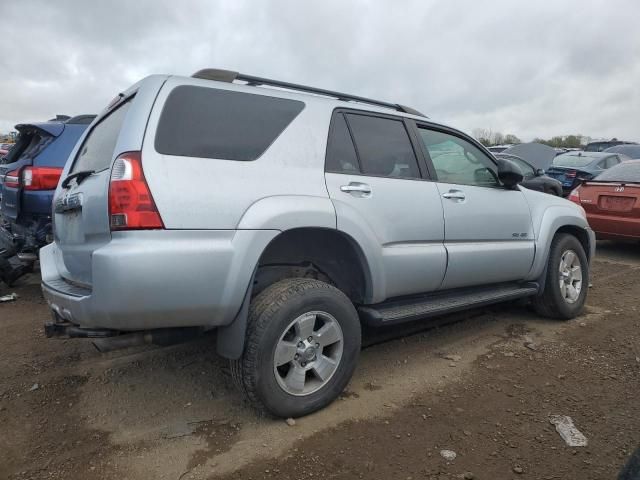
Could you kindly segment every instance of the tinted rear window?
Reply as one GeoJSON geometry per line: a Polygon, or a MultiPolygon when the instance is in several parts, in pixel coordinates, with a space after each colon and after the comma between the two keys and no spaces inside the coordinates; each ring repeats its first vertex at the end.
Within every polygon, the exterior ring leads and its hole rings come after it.
{"type": "Polygon", "coordinates": [[[76,159],[70,173],[87,170],[98,171],[104,170],[110,167],[119,133],[131,102],[129,101],[119,107],[98,123],[91,131],[85,140],[76,157],[76,159]]]}
{"type": "Polygon", "coordinates": [[[155,140],[155,148],[161,154],[181,156],[250,161],[260,156],[304,108],[304,103],[294,100],[201,87],[187,86],[175,87],[167,98],[160,118],[155,140]]]}
{"type": "Polygon", "coordinates": [[[330,172],[347,173],[359,173],[359,165],[356,152],[343,113],[335,114],[332,125],[327,149],[326,170],[330,172]]]}
{"type": "Polygon", "coordinates": [[[627,162],[621,163],[607,170],[596,177],[595,179],[599,181],[621,182],[640,183],[640,161],[636,162],[627,162]]]}
{"type": "Polygon", "coordinates": [[[368,175],[404,178],[419,178],[420,174],[416,157],[407,132],[402,121],[362,115],[348,114],[347,118],[356,145],[361,167],[363,174],[368,175]]]}

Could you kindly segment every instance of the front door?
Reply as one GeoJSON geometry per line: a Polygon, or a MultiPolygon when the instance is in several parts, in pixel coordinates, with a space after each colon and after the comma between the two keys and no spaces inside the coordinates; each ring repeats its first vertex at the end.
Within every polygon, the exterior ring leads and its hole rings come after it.
{"type": "Polygon", "coordinates": [[[435,169],[437,177],[437,187],[442,199],[445,222],[445,245],[448,255],[448,262],[443,289],[521,280],[525,278],[531,267],[535,252],[533,227],[529,208],[523,193],[518,189],[511,190],[503,187],[498,180],[496,163],[470,140],[454,133],[418,125],[418,132],[425,148],[425,153],[435,169]]]}
{"type": "Polygon", "coordinates": [[[436,184],[423,178],[405,120],[396,117],[352,112],[336,112],[332,118],[326,161],[326,181],[329,194],[337,213],[337,228],[355,239],[370,260],[374,289],[368,301],[376,303],[392,297],[436,290],[442,283],[446,266],[446,252],[443,245],[444,227],[441,198],[436,184]]]}

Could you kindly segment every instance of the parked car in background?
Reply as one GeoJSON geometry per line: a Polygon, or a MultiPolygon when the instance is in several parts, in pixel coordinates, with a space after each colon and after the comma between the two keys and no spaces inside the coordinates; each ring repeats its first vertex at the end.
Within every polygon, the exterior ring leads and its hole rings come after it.
{"type": "Polygon", "coordinates": [[[563,191],[563,195],[567,195],[577,186],[585,180],[590,180],[607,169],[629,159],[625,154],[615,153],[577,151],[563,154],[558,156],[553,160],[552,165],[547,171],[548,175],[558,180],[562,183],[563,191]]]}
{"type": "Polygon", "coordinates": [[[620,141],[615,138],[609,141],[597,141],[588,143],[585,147],[583,151],[590,152],[601,152],[609,148],[614,146],[632,144],[636,144],[636,142],[620,141]]]}
{"type": "Polygon", "coordinates": [[[632,159],[640,159],[640,145],[626,144],[624,145],[620,145],[608,148],[603,152],[608,153],[617,153],[622,154],[632,159]]]}
{"type": "Polygon", "coordinates": [[[497,145],[488,147],[486,148],[492,153],[500,153],[512,147],[512,145],[497,145]]]}
{"type": "Polygon", "coordinates": [[[590,225],[599,239],[640,239],[640,160],[631,160],[619,164],[602,173],[594,178],[585,182],[571,192],[568,199],[584,207],[590,225]]]}
{"type": "Polygon", "coordinates": [[[7,258],[19,253],[28,261],[34,260],[40,247],[51,241],[51,215],[53,195],[67,158],[82,134],[96,115],[81,115],[62,121],[57,120],[38,123],[27,123],[16,125],[16,129],[19,133],[15,145],[0,162],[0,250],[2,256],[7,258]]]}
{"type": "Polygon", "coordinates": [[[101,350],[171,339],[215,328],[218,353],[231,360],[231,375],[248,400],[258,407],[280,417],[301,416],[324,407],[339,396],[354,372],[361,346],[361,325],[387,326],[517,298],[529,299],[539,314],[559,319],[570,319],[581,313],[588,291],[590,260],[595,252],[595,239],[581,208],[564,199],[518,187],[523,175],[511,161],[494,158],[479,142],[456,129],[432,121],[411,107],[226,71],[207,69],[188,77],[161,75],[148,76],[119,95],[99,116],[70,155],[54,197],[54,242],[40,249],[43,292],[55,319],[44,327],[47,334],[93,337],[101,350]]]}
{"type": "Polygon", "coordinates": [[[521,185],[527,188],[559,196],[562,194],[562,186],[559,181],[546,175],[546,169],[548,169],[556,155],[556,149],[540,143],[534,142],[522,143],[510,147],[497,155],[506,155],[501,158],[516,157],[511,159],[522,169],[524,175],[524,179],[521,185]]]}
{"type": "Polygon", "coordinates": [[[514,155],[503,153],[494,154],[495,158],[507,159],[518,165],[523,174],[524,180],[519,184],[526,188],[558,196],[562,196],[563,191],[561,182],[545,174],[545,170],[536,168],[521,157],[514,155]]]}

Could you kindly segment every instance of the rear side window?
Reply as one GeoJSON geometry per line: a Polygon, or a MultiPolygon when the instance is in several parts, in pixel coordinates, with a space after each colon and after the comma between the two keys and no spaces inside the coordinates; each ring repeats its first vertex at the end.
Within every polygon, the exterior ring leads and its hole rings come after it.
{"type": "Polygon", "coordinates": [[[159,122],[155,139],[155,147],[158,153],[169,155],[245,161],[255,160],[262,154],[304,108],[304,103],[294,100],[201,87],[187,86],[178,86],[170,93],[163,108],[159,122]]]}
{"type": "Polygon", "coordinates": [[[370,116],[353,114],[346,115],[357,150],[363,175],[369,175],[402,178],[420,178],[417,160],[407,132],[402,121],[370,116]]]}
{"type": "Polygon", "coordinates": [[[617,156],[613,156],[608,158],[607,157],[606,168],[609,168],[614,166],[621,162],[620,161],[617,156]]]}
{"type": "Polygon", "coordinates": [[[98,123],[91,131],[84,141],[75,161],[70,173],[81,171],[99,171],[107,169],[110,167],[119,133],[131,102],[129,101],[119,107],[98,123]]]}

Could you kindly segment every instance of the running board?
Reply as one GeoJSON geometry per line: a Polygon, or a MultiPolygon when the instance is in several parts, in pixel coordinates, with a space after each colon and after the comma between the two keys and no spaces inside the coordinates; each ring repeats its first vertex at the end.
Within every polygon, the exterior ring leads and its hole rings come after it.
{"type": "Polygon", "coordinates": [[[502,285],[469,289],[461,289],[447,292],[431,294],[422,296],[393,300],[378,304],[357,307],[360,317],[367,325],[374,326],[388,325],[422,319],[468,309],[532,296],[538,294],[538,285],[534,283],[502,285]]]}

